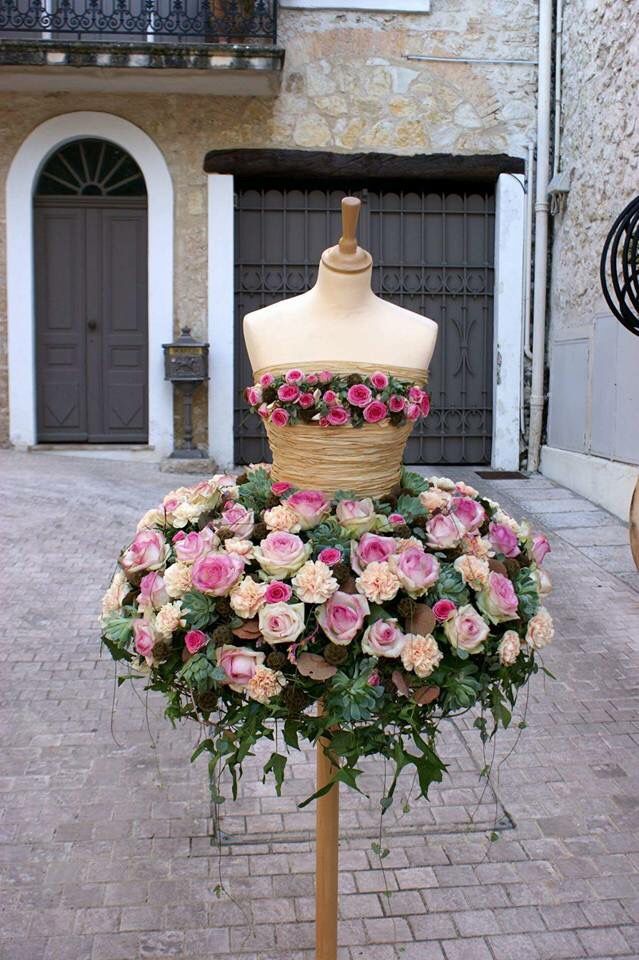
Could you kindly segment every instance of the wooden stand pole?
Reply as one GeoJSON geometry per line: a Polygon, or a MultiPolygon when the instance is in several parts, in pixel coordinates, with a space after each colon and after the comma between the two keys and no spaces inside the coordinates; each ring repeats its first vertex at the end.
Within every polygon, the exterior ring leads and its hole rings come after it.
{"type": "MultiPolygon", "coordinates": [[[[338,894],[339,793],[339,782],[333,786],[329,792],[316,800],[316,960],[337,960],[338,894]]],[[[324,752],[325,741],[321,740],[317,744],[316,752],[317,760],[317,790],[328,783],[335,773],[335,768],[324,752]]]]}

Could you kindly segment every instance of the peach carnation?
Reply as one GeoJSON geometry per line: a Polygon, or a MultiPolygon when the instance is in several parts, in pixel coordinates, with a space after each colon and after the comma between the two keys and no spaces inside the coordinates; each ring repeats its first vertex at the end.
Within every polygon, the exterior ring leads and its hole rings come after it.
{"type": "Polygon", "coordinates": [[[338,581],[333,577],[330,567],[322,561],[314,561],[308,560],[300,569],[292,580],[292,584],[299,599],[304,602],[317,604],[326,602],[338,588],[338,581]]]}
{"type": "Polygon", "coordinates": [[[430,513],[436,510],[443,510],[449,505],[452,498],[450,493],[446,491],[436,488],[424,491],[419,494],[419,499],[423,507],[430,513]]]}
{"type": "Polygon", "coordinates": [[[191,568],[186,564],[178,562],[168,567],[165,572],[163,577],[166,590],[170,598],[178,598],[183,596],[192,588],[191,573],[191,568]]]}
{"type": "Polygon", "coordinates": [[[180,627],[184,627],[186,622],[182,616],[181,601],[177,601],[165,604],[161,607],[156,616],[154,626],[155,631],[160,638],[164,640],[170,640],[174,631],[180,627]]]}
{"type": "Polygon", "coordinates": [[[554,637],[554,627],[552,618],[546,608],[540,607],[538,613],[529,620],[525,641],[533,650],[539,650],[551,643],[554,637]]]}
{"type": "Polygon", "coordinates": [[[274,531],[283,531],[297,533],[301,528],[299,517],[292,509],[285,504],[280,504],[264,512],[263,518],[268,529],[274,531]]]}
{"type": "Polygon", "coordinates": [[[456,484],[456,489],[462,494],[467,497],[476,498],[478,495],[478,490],[462,481],[458,481],[456,484]]]}
{"type": "Polygon", "coordinates": [[[108,589],[105,593],[102,600],[102,616],[107,618],[109,614],[119,611],[124,599],[129,592],[131,588],[123,570],[117,570],[108,589]]]}
{"type": "Polygon", "coordinates": [[[397,538],[396,542],[397,544],[396,553],[400,554],[412,547],[416,547],[421,550],[424,550],[424,543],[416,537],[411,536],[406,538],[397,538]]]}
{"type": "Polygon", "coordinates": [[[498,651],[500,663],[505,666],[510,666],[515,663],[520,652],[521,646],[519,635],[515,630],[509,630],[504,633],[498,647],[498,651]]]}
{"type": "Polygon", "coordinates": [[[487,561],[472,555],[464,555],[457,558],[454,563],[454,567],[461,576],[465,584],[469,585],[476,590],[480,589],[487,584],[490,571],[490,568],[487,561]]]}
{"type": "Polygon", "coordinates": [[[356,586],[359,593],[363,594],[370,602],[379,603],[393,599],[399,590],[400,582],[398,578],[392,571],[387,561],[374,561],[368,564],[356,581],[356,586]]]}
{"type": "Polygon", "coordinates": [[[506,513],[501,509],[497,509],[492,518],[492,522],[502,524],[512,531],[515,535],[520,536],[522,532],[522,527],[513,517],[506,513]]]}
{"type": "Polygon", "coordinates": [[[264,583],[258,583],[250,577],[245,577],[240,582],[231,592],[230,597],[230,604],[234,612],[240,617],[244,619],[251,619],[256,616],[259,610],[265,602],[265,595],[268,584],[264,583]]]}
{"type": "Polygon", "coordinates": [[[441,661],[443,656],[435,640],[431,634],[425,636],[414,634],[407,634],[405,643],[401,652],[401,658],[404,668],[415,673],[418,677],[423,678],[427,677],[434,671],[441,661]]]}
{"type": "Polygon", "coordinates": [[[239,538],[230,538],[224,541],[224,548],[227,553],[236,554],[248,562],[253,559],[254,553],[254,546],[251,540],[239,538]]]}
{"type": "Polygon", "coordinates": [[[489,541],[479,536],[471,536],[463,538],[461,545],[465,553],[481,559],[494,555],[494,551],[489,541]]]}
{"type": "Polygon", "coordinates": [[[278,695],[288,682],[282,672],[273,670],[267,667],[262,666],[258,666],[253,676],[246,685],[246,691],[251,698],[261,703],[266,703],[274,697],[278,695]]]}

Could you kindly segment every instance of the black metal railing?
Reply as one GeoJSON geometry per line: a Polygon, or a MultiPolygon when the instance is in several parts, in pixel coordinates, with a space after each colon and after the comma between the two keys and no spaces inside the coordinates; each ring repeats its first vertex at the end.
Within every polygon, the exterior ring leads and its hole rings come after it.
{"type": "Polygon", "coordinates": [[[26,39],[52,41],[71,40],[106,42],[157,42],[190,44],[211,43],[274,43],[276,39],[276,0],[0,0],[0,39],[26,39]]]}

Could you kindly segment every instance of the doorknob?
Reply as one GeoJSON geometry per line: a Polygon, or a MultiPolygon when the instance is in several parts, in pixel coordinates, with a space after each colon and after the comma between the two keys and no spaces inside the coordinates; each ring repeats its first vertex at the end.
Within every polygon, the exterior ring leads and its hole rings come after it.
{"type": "Polygon", "coordinates": [[[93,320],[91,320],[87,321],[88,330],[95,331],[97,328],[97,321],[93,320]]]}

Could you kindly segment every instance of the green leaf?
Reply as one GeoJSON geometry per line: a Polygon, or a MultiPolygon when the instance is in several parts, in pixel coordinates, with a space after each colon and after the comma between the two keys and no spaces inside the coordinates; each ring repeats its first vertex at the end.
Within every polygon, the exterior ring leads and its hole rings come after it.
{"type": "Polygon", "coordinates": [[[415,496],[429,488],[429,483],[424,477],[417,473],[402,467],[401,478],[401,486],[411,494],[415,496]]]}
{"type": "Polygon", "coordinates": [[[213,665],[204,653],[198,653],[188,660],[177,674],[190,688],[200,693],[202,693],[212,688],[216,680],[216,673],[217,667],[213,665]]]}
{"type": "Polygon", "coordinates": [[[417,517],[426,515],[426,511],[418,497],[406,494],[402,494],[398,499],[396,508],[396,512],[400,513],[405,519],[407,523],[411,522],[417,517]]]}
{"type": "Polygon", "coordinates": [[[215,600],[206,596],[199,592],[193,591],[186,594],[182,600],[182,608],[188,626],[193,629],[202,629],[218,618],[215,612],[215,600]]]}
{"type": "Polygon", "coordinates": [[[281,796],[281,790],[284,779],[284,774],[287,761],[287,757],[274,751],[263,768],[264,775],[262,783],[266,781],[266,776],[272,772],[275,780],[275,787],[277,796],[281,796]]]}
{"type": "Polygon", "coordinates": [[[207,738],[200,743],[194,751],[191,756],[191,762],[195,761],[202,753],[206,751],[211,752],[215,752],[215,744],[213,740],[209,738],[207,738]]]}
{"type": "Polygon", "coordinates": [[[114,614],[107,622],[103,630],[103,637],[114,644],[121,648],[125,648],[132,636],[134,618],[122,617],[114,614]]]}
{"type": "Polygon", "coordinates": [[[257,468],[251,472],[246,482],[239,485],[239,500],[245,507],[259,512],[265,508],[271,496],[271,478],[269,473],[263,468],[257,468]]]}
{"type": "Polygon", "coordinates": [[[357,500],[361,499],[360,495],[353,491],[339,490],[334,493],[333,499],[337,502],[344,500],[357,500]]]}
{"type": "Polygon", "coordinates": [[[453,564],[447,563],[441,563],[440,575],[436,585],[436,591],[437,599],[445,598],[454,601],[457,606],[461,606],[469,602],[469,594],[460,573],[454,568],[453,564]]]}
{"type": "Polygon", "coordinates": [[[118,644],[104,636],[102,639],[102,643],[106,646],[114,660],[125,660],[130,662],[132,658],[131,654],[123,647],[119,646],[118,644]]]}

